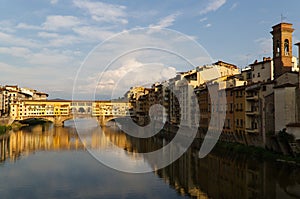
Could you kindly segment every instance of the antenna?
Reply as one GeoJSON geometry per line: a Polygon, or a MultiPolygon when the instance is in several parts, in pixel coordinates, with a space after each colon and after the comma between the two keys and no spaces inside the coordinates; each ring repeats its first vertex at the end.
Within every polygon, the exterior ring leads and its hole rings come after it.
{"type": "Polygon", "coordinates": [[[286,17],[282,14],[281,15],[281,23],[284,23],[282,22],[288,18],[286,17]]]}

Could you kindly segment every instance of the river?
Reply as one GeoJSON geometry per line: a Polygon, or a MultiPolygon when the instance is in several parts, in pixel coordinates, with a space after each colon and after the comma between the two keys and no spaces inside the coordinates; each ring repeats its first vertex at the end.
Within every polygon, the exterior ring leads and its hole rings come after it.
{"type": "Polygon", "coordinates": [[[69,122],[66,127],[55,127],[51,124],[38,125],[23,128],[0,138],[1,149],[0,154],[0,198],[10,198],[14,199],[21,198],[31,199],[38,198],[122,198],[130,198],[134,199],[141,198],[221,198],[225,199],[240,198],[268,198],[272,199],[295,198],[300,198],[300,168],[296,166],[275,162],[264,161],[227,151],[213,150],[209,155],[202,159],[198,157],[199,147],[191,147],[177,160],[165,168],[142,174],[133,174],[117,171],[101,163],[91,155],[87,149],[88,140],[90,140],[93,146],[100,150],[104,150],[114,158],[116,147],[124,149],[128,153],[122,153],[122,158],[134,168],[136,160],[143,160],[144,166],[152,167],[142,155],[138,156],[132,154],[144,151],[152,151],[162,146],[164,139],[138,139],[130,137],[113,126],[103,129],[104,133],[100,139],[97,131],[92,131],[80,139],[73,123],[69,122]]]}

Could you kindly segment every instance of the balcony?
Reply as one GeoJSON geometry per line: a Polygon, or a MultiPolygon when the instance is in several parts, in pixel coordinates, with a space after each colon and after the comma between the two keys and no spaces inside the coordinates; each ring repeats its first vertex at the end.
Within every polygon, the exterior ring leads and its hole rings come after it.
{"type": "Polygon", "coordinates": [[[249,116],[255,116],[260,115],[259,111],[255,110],[256,111],[246,111],[246,115],[249,116]]]}
{"type": "Polygon", "coordinates": [[[258,101],[258,99],[259,99],[257,95],[248,95],[250,96],[246,96],[246,100],[251,101],[258,101]]]}
{"type": "Polygon", "coordinates": [[[257,134],[259,133],[259,129],[255,128],[257,129],[253,128],[246,128],[246,132],[248,133],[257,134]]]}

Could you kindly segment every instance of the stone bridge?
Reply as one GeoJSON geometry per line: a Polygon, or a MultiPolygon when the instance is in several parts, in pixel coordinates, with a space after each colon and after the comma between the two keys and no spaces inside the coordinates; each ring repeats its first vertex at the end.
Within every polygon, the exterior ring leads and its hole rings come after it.
{"type": "Polygon", "coordinates": [[[128,117],[130,116],[129,112],[130,106],[128,102],[108,101],[86,101],[48,100],[21,100],[11,104],[11,110],[10,117],[15,121],[20,121],[33,118],[37,118],[42,119],[53,122],[57,126],[63,126],[65,121],[80,118],[94,118],[98,121],[100,126],[105,126],[107,122],[116,118],[123,117],[128,117]]]}

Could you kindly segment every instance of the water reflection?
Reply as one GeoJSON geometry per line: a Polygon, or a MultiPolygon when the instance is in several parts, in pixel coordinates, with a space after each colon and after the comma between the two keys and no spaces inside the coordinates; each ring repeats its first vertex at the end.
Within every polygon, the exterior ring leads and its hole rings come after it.
{"type": "MultiPolygon", "coordinates": [[[[261,161],[228,151],[223,151],[216,149],[204,159],[198,159],[199,147],[195,144],[180,158],[172,164],[165,168],[155,171],[154,174],[160,178],[180,195],[195,198],[271,198],[300,198],[300,168],[296,166],[283,164],[278,162],[271,162],[261,161]]],[[[90,142],[93,149],[108,150],[112,144],[127,151],[126,155],[130,160],[141,159],[147,163],[147,159],[141,155],[136,156],[139,152],[151,151],[155,150],[163,146],[166,140],[157,138],[147,139],[139,139],[130,137],[115,128],[106,128],[101,135],[95,129],[80,141],[75,129],[71,127],[69,128],[57,127],[47,124],[48,125],[29,127],[0,137],[0,149],[1,163],[10,160],[14,162],[24,156],[29,156],[35,152],[46,151],[54,152],[75,151],[85,151],[85,146],[90,142]]],[[[156,166],[148,162],[149,166],[154,167],[156,166]]],[[[136,185],[135,189],[141,189],[140,186],[136,185]]]]}

